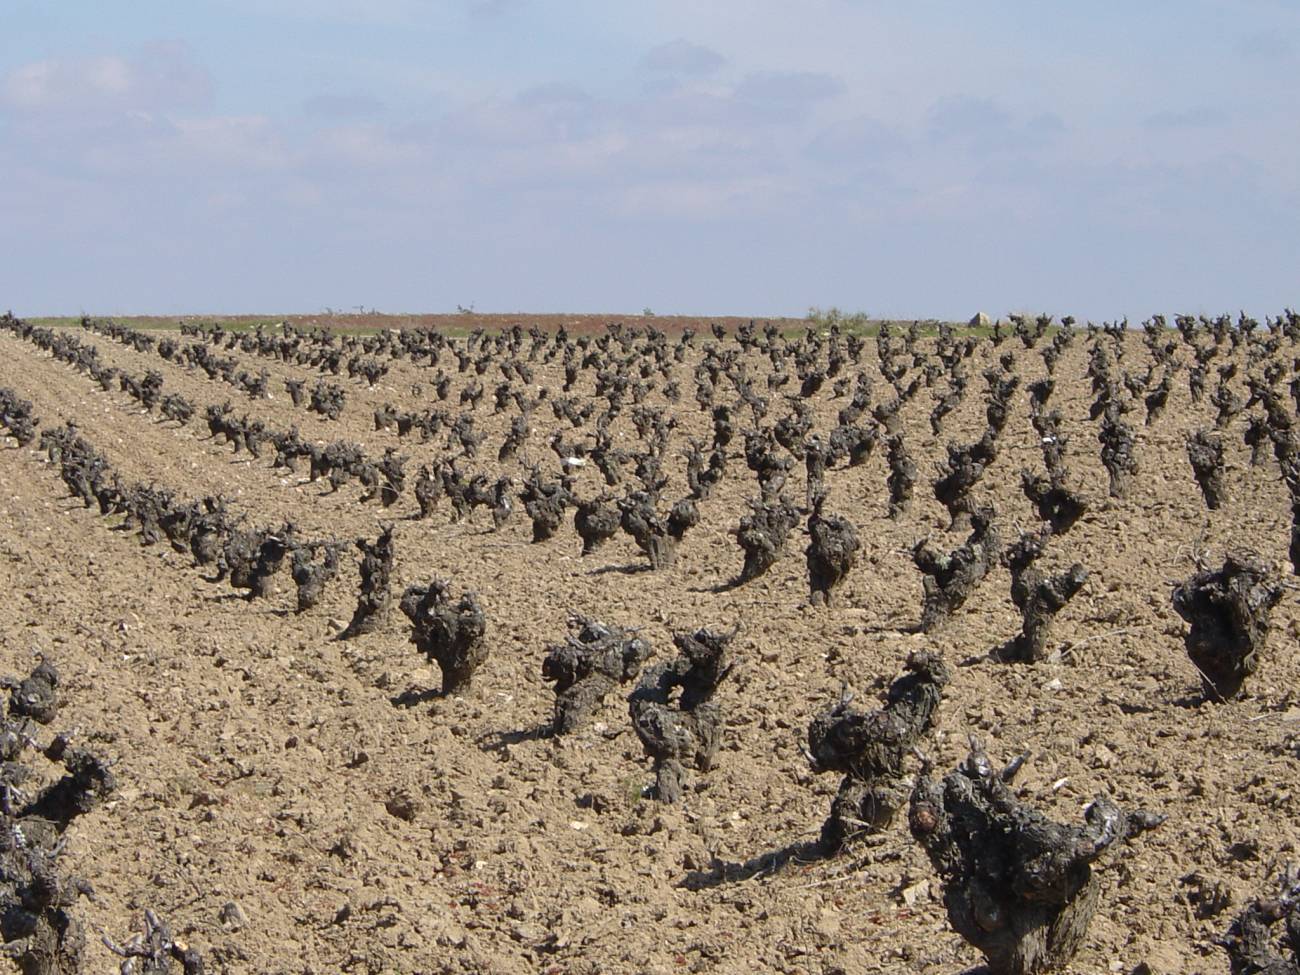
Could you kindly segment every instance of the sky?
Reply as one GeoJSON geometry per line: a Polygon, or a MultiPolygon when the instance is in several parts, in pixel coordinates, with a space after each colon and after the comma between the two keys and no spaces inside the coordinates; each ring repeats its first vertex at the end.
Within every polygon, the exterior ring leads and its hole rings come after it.
{"type": "Polygon", "coordinates": [[[905,319],[1042,311],[1098,321],[1182,312],[1276,314],[1300,299],[1300,4],[1293,0],[1028,2],[817,0],[667,0],[624,5],[590,0],[138,0],[5,0],[0,43],[0,306],[21,315],[283,313],[372,308],[382,312],[585,312],[617,314],[802,315],[813,305],[905,319]]]}

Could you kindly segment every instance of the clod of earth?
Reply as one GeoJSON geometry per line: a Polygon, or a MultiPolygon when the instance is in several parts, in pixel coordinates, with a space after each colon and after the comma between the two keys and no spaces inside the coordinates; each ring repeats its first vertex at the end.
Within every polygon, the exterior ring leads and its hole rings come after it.
{"type": "Polygon", "coordinates": [[[14,716],[30,718],[42,724],[49,724],[57,717],[59,703],[58,690],[60,679],[57,669],[50,661],[42,660],[33,670],[30,675],[20,680],[14,677],[6,677],[0,680],[0,686],[10,690],[9,713],[14,716]]]}

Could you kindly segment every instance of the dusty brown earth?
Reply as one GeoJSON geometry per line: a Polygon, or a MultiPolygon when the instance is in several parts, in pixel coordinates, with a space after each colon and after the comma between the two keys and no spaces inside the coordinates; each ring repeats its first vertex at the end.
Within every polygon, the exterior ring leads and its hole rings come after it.
{"type": "MultiPolygon", "coordinates": [[[[977,733],[996,759],[1029,751],[1018,794],[1057,819],[1074,822],[1097,792],[1170,817],[1103,868],[1101,907],[1071,972],[1227,973],[1227,957],[1211,943],[1248,898],[1267,891],[1295,850],[1300,792],[1300,627],[1293,584],[1276,609],[1270,648],[1243,701],[1204,705],[1169,594],[1200,552],[1216,565],[1225,550],[1253,549],[1288,579],[1289,500],[1273,460],[1251,469],[1239,418],[1228,427],[1230,500],[1207,512],[1185,456],[1185,433],[1214,419],[1211,405],[1193,405],[1181,373],[1165,414],[1148,427],[1135,412],[1141,469],[1127,501],[1109,500],[1094,431],[1082,336],[1061,360],[1053,403],[1065,413],[1070,463],[1093,509],[1048,555],[1051,568],[1081,560],[1092,576],[1056,623],[1066,662],[1013,667],[984,658],[1019,629],[1005,569],[996,570],[946,629],[926,637],[901,631],[918,616],[922,585],[908,553],[920,537],[957,544],[927,484],[948,440],[974,440],[983,424],[981,365],[995,355],[985,342],[968,397],[937,438],[930,433],[928,390],[905,410],[905,431],[921,472],[915,503],[900,521],[887,519],[883,449],[860,468],[832,470],[828,508],[856,525],[864,550],[834,609],[809,607],[801,527],[770,574],[742,588],[717,591],[741,566],[732,531],[755,484],[738,456],[670,569],[651,573],[626,535],[585,559],[571,526],[536,546],[522,512],[495,534],[485,511],[455,525],[444,502],[430,520],[418,521],[409,478],[442,447],[373,430],[371,411],[386,400],[410,409],[433,370],[398,361],[375,391],[351,380],[343,418],[331,424],[293,406],[277,384],[271,401],[250,401],[228,386],[96,334],[76,332],[112,365],[162,371],[168,391],[219,403],[317,439],[355,439],[373,456],[394,445],[410,456],[407,492],[392,510],[360,505],[355,484],[335,494],[213,444],[199,417],[185,428],[155,418],[9,333],[0,334],[0,384],[31,400],[45,430],[70,418],[126,478],[166,485],[194,498],[219,490],[259,525],[294,519],[310,537],[375,537],[382,522],[396,521],[396,589],[442,577],[481,597],[492,651],[469,694],[438,698],[438,674],[409,643],[407,619],[394,610],[379,632],[343,643],[333,639],[356,601],[352,561],[318,608],[297,617],[287,571],[275,600],[247,603],[164,545],[147,547],[71,499],[43,452],[4,441],[0,467],[0,669],[25,674],[38,653],[55,661],[64,676],[62,726],[111,758],[120,788],[106,805],[74,822],[62,862],[96,889],[78,908],[92,935],[86,971],[116,970],[97,934],[123,939],[152,907],[219,972],[310,973],[962,972],[981,960],[948,926],[931,866],[900,819],[887,831],[829,860],[811,851],[839,777],[812,774],[804,750],[809,720],[848,687],[874,701],[915,648],[937,649],[956,671],[925,752],[940,772],[955,766],[977,733]],[[676,630],[739,625],[737,670],[719,692],[727,727],[716,769],[699,775],[676,807],[648,798],[651,768],[629,723],[624,691],[611,694],[593,725],[558,741],[542,735],[555,697],[539,675],[542,656],[575,611],[639,630],[662,659],[676,630]],[[1195,906],[1197,887],[1217,883],[1232,893],[1231,906],[1209,918],[1195,906]]],[[[999,457],[975,492],[996,502],[1006,537],[1037,522],[1019,487],[1019,470],[1042,466],[1022,383],[999,457]]],[[[710,428],[691,396],[694,355],[682,366],[676,447],[710,428]]],[[[508,415],[491,417],[493,374],[477,420],[490,433],[474,469],[495,474],[508,415]]],[[[553,470],[549,433],[577,434],[542,406],[525,456],[553,470]]],[[[252,370],[315,381],[316,371],[234,352],[252,370]]],[[[828,385],[814,398],[819,429],[826,433],[843,403],[828,385]]],[[[1025,383],[1044,374],[1040,355],[1014,347],[1025,383]]],[[[668,499],[685,494],[683,465],[674,449],[668,499]]],[[[1134,335],[1125,367],[1144,368],[1146,354],[1134,335]]],[[[601,489],[591,467],[578,478],[583,497],[601,489]]],[[[794,467],[790,495],[803,499],[803,465],[794,467]]],[[[562,376],[553,363],[536,378],[557,388],[562,376]]],[[[862,360],[886,394],[870,345],[862,360]]]]}

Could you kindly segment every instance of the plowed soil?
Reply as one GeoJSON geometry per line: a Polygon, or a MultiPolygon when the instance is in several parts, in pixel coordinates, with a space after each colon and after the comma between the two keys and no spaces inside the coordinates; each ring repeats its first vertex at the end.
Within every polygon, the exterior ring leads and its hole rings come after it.
{"type": "MultiPolygon", "coordinates": [[[[221,403],[317,440],[358,440],[375,459],[390,445],[409,456],[407,491],[392,509],[360,504],[355,483],[336,493],[211,442],[200,416],[185,427],[163,422],[9,333],[0,333],[0,383],[33,402],[43,430],[71,419],[123,476],[198,497],[220,492],[259,526],[294,520],[305,538],[374,538],[383,523],[396,522],[396,590],[442,577],[482,599],[492,653],[467,695],[438,697],[439,675],[410,644],[407,619],[394,610],[379,632],[342,643],[334,639],[356,601],[353,556],[318,608],[297,616],[287,571],[275,599],[248,603],[164,544],[149,547],[71,498],[43,452],[4,439],[0,462],[0,660],[4,673],[27,673],[38,653],[55,661],[65,680],[60,724],[112,758],[120,789],[106,806],[75,821],[62,862],[96,889],[79,907],[90,931],[124,939],[151,907],[220,972],[323,973],[961,972],[981,960],[948,926],[932,869],[903,822],[830,860],[812,850],[839,777],[812,775],[804,751],[809,720],[848,689],[874,702],[914,648],[935,648],[956,670],[925,753],[940,774],[958,763],[977,734],[996,760],[1030,753],[1017,786],[1024,800],[1071,823],[1096,793],[1170,817],[1103,868],[1101,908],[1071,972],[1227,973],[1226,956],[1211,943],[1248,898],[1271,890],[1278,866],[1294,858],[1300,796],[1300,631],[1294,587],[1276,607],[1270,648],[1243,701],[1205,704],[1169,597],[1174,584],[1229,551],[1255,551],[1288,580],[1289,500],[1274,460],[1251,468],[1240,416],[1227,428],[1230,500],[1208,512],[1186,461],[1185,434],[1215,419],[1210,403],[1193,404],[1180,372],[1167,411],[1148,427],[1135,411],[1140,470],[1127,500],[1108,499],[1080,337],[1060,361],[1052,404],[1065,414],[1069,464],[1092,509],[1046,556],[1053,570],[1079,560],[1092,575],[1056,622],[1063,663],[1012,667],[986,658],[1019,630],[1005,569],[996,569],[947,628],[928,636],[904,632],[920,613],[921,579],[908,553],[925,536],[950,549],[960,541],[928,487],[947,443],[975,440],[984,424],[981,369],[1013,345],[977,351],[970,394],[935,438],[927,420],[934,398],[924,389],[904,411],[904,431],[920,471],[915,502],[899,521],[888,520],[883,448],[860,468],[831,470],[827,508],[855,524],[864,550],[832,609],[809,607],[802,526],[767,577],[729,590],[742,558],[731,534],[756,486],[738,455],[669,569],[653,573],[624,534],[585,559],[571,525],[537,546],[522,510],[497,533],[485,511],[453,524],[446,503],[422,522],[410,488],[416,468],[441,456],[443,444],[374,431],[371,412],[386,401],[406,410],[430,406],[432,369],[397,360],[376,390],[342,377],[349,401],[339,422],[325,421],[290,403],[282,379],[317,380],[317,371],[232,351],[248,370],[269,369],[274,398],[258,402],[202,374],[78,329],[104,360],[138,375],[149,367],[196,404],[221,403]],[[727,729],[716,769],[691,775],[685,801],[666,807],[646,794],[653,774],[629,722],[624,692],[611,694],[595,723],[561,740],[545,736],[554,696],[539,674],[546,646],[563,638],[571,612],[638,629],[664,657],[674,630],[739,627],[736,670],[719,692],[727,729]],[[1195,901],[1213,883],[1232,893],[1231,907],[1211,917],[1195,901]]],[[[1041,356],[1015,345],[1021,384],[998,458],[974,493],[996,504],[1005,539],[1038,525],[1018,480],[1042,464],[1023,386],[1044,374],[1041,356]]],[[[683,496],[685,437],[710,438],[710,420],[692,401],[694,353],[675,370],[682,387],[666,500],[683,496]]],[[[495,460],[512,412],[492,417],[493,370],[475,422],[489,434],[470,470],[521,475],[527,466],[495,460]]],[[[582,438],[542,404],[524,458],[559,476],[548,437],[582,438]]],[[[843,404],[828,384],[813,399],[819,432],[829,433],[843,404]]],[[[87,971],[108,972],[118,963],[93,935],[87,971]]],[[[889,393],[869,344],[862,360],[881,398],[889,393]]],[[[1133,335],[1123,367],[1145,372],[1147,353],[1133,335]]],[[[590,464],[577,478],[584,498],[604,488],[590,464]]],[[[445,355],[453,411],[465,377],[445,355]]],[[[563,372],[539,364],[535,384],[560,388],[563,372]]],[[[802,504],[804,469],[794,465],[789,494],[802,504]]],[[[616,427],[628,447],[636,438],[626,417],[616,427]]],[[[778,392],[768,422],[788,412],[778,392]]]]}

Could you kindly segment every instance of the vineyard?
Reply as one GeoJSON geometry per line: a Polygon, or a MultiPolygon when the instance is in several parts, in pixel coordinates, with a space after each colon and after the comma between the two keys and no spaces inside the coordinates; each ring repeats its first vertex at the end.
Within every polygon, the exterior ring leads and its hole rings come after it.
{"type": "Polygon", "coordinates": [[[753,324],[658,330],[653,319],[591,331],[522,325],[456,334],[424,328],[349,334],[292,324],[233,330],[218,323],[143,330],[99,318],[58,329],[0,317],[0,674],[5,674],[0,912],[5,954],[21,972],[429,973],[944,972],[1300,972],[1300,613],[1300,315],[1273,319],[1156,317],[1138,328],[1016,316],[985,331],[892,324],[876,335],[753,324]]]}

